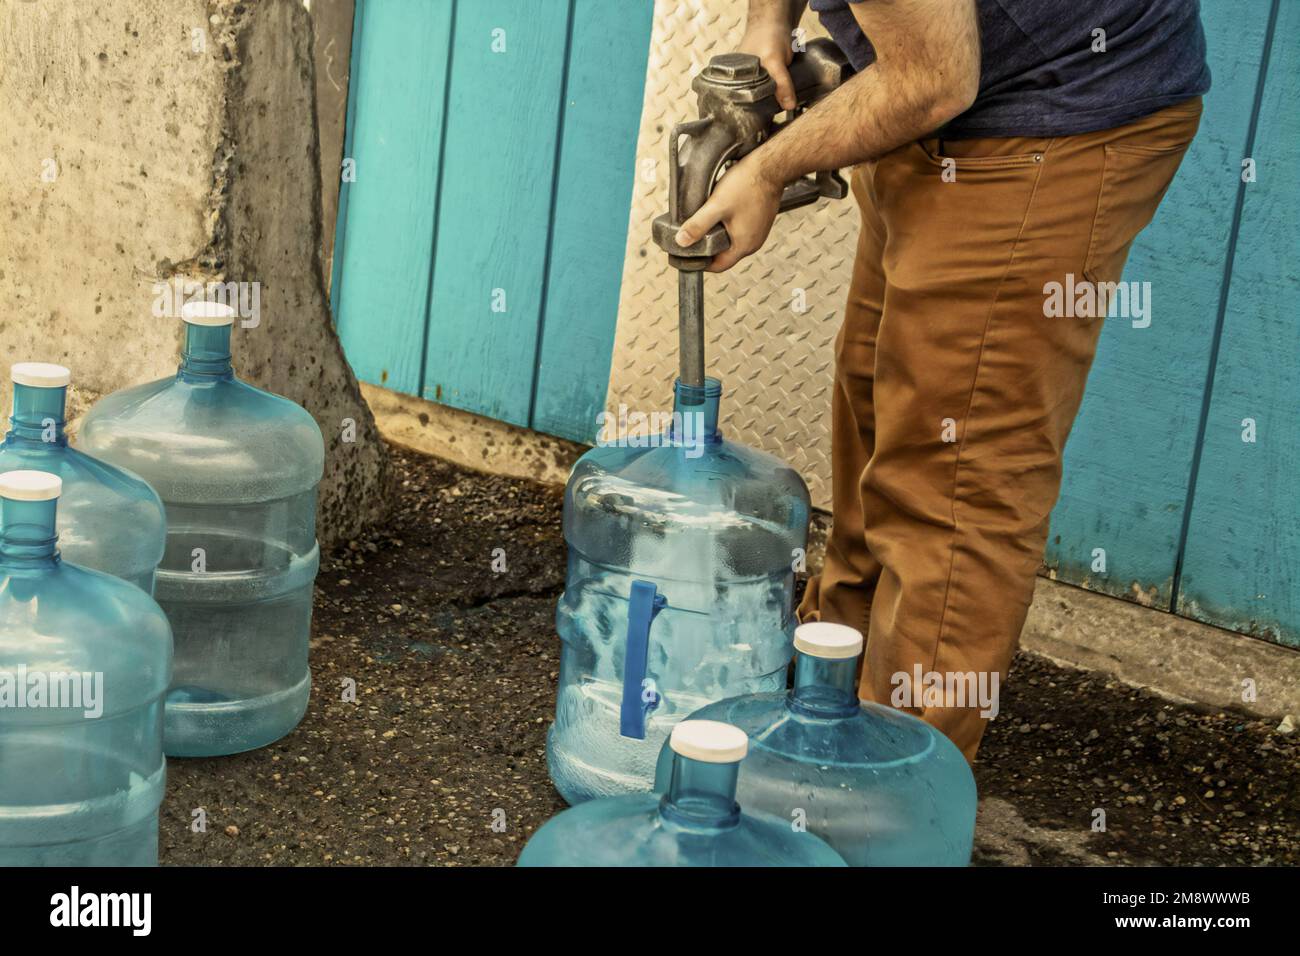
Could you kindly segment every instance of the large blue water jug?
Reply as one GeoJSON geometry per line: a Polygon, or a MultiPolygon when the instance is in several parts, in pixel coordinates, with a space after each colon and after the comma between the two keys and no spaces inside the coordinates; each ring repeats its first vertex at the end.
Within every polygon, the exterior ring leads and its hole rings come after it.
{"type": "MultiPolygon", "coordinates": [[[[862,634],[852,628],[830,623],[808,623],[797,628],[794,688],[788,692],[741,696],[704,707],[690,718],[728,722],[746,731],[752,744],[739,770],[738,797],[742,804],[801,825],[826,840],[851,866],[965,866],[971,858],[977,804],[976,787],[969,765],[959,750],[940,732],[912,715],[870,702],[859,702],[856,692],[857,660],[863,646],[862,634]]],[[[670,788],[672,753],[661,754],[656,790],[670,788]]]]}
{"type": "Polygon", "coordinates": [[[593,800],[566,810],[543,825],[527,843],[517,863],[524,866],[846,866],[838,854],[817,837],[776,819],[736,805],[737,768],[749,744],[742,730],[721,723],[690,720],[676,724],[667,743],[673,755],[666,794],[639,793],[593,800]]]}
{"type": "Polygon", "coordinates": [[[140,474],[160,494],[166,508],[167,544],[154,593],[171,621],[176,649],[174,684],[167,698],[165,744],[169,756],[208,756],[234,753],[263,746],[292,731],[305,713],[309,692],[308,648],[314,579],[320,562],[315,533],[316,492],[323,470],[323,439],[315,420],[297,404],[239,381],[232,371],[230,344],[233,309],[218,303],[189,303],[184,306],[185,336],[181,364],[175,376],[117,392],[97,402],[81,424],[80,443],[90,453],[140,474]]]}
{"type": "Polygon", "coordinates": [[[562,648],[555,721],[548,735],[548,764],[552,782],[568,802],[651,789],[658,751],[676,723],[701,706],[729,696],[782,688],[792,650],[794,567],[804,552],[809,514],[809,494],[798,473],[774,457],[724,440],[717,428],[721,385],[711,378],[700,388],[677,383],[672,425],[662,433],[628,438],[592,449],[579,459],[567,484],[563,520],[569,552],[566,587],[556,613],[562,648]]]}
{"type": "Polygon", "coordinates": [[[133,582],[150,594],[153,590],[155,571],[163,555],[165,540],[165,516],[159,496],[139,477],[70,447],[65,432],[65,401],[71,373],[64,367],[46,363],[22,362],[10,367],[14,389],[11,427],[0,446],[0,471],[37,470],[56,474],[63,480],[59,508],[59,550],[65,560],[133,582]]]}
{"type": "Polygon", "coordinates": [[[145,591],[112,576],[63,562],[56,547],[56,510],[61,481],[55,474],[20,470],[0,474],[0,866],[112,866],[157,864],[158,810],[164,792],[163,699],[170,677],[172,642],[166,615],[145,591]]]}

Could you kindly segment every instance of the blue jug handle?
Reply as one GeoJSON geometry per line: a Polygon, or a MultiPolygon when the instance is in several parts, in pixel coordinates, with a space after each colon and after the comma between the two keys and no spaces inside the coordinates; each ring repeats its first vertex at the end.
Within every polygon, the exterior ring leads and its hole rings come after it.
{"type": "Polygon", "coordinates": [[[636,579],[631,586],[628,610],[628,624],[624,672],[623,692],[620,711],[620,735],[635,739],[646,739],[645,727],[647,714],[658,705],[660,698],[656,691],[650,690],[650,698],[646,698],[645,678],[648,663],[649,631],[653,619],[666,605],[666,598],[657,592],[656,585],[636,579]]]}

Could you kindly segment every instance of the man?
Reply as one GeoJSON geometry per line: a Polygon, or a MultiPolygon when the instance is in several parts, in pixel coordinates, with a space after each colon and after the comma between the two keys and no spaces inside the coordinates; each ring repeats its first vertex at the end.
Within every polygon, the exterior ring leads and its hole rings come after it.
{"type": "MultiPolygon", "coordinates": [[[[863,218],[849,299],[837,343],[833,422],[833,523],[824,570],[808,589],[799,617],[850,624],[869,636],[859,696],[889,704],[897,688],[915,695],[900,702],[945,732],[973,761],[989,712],[974,700],[924,700],[910,679],[917,670],[947,681],[964,674],[1002,683],[1023,626],[1059,488],[1063,447],[1079,406],[1103,319],[1091,314],[1048,317],[1044,295],[1054,283],[1096,287],[1119,280],[1131,243],[1152,217],[1195,133],[1210,80],[1196,0],[812,0],[824,24],[858,71],[848,82],[725,173],[706,205],[683,226],[677,241],[692,244],[721,221],[732,243],[709,267],[721,272],[760,247],[772,226],[783,184],[806,172],[857,165],[852,184],[863,218]]],[[[792,32],[805,0],[751,0],[742,50],[756,54],[776,80],[782,106],[794,106],[788,71],[792,32]]]]}

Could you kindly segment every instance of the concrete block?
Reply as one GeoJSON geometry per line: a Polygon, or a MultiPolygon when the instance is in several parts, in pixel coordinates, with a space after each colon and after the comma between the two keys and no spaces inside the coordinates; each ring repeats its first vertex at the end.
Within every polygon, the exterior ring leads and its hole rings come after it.
{"type": "Polygon", "coordinates": [[[361,391],[374,411],[380,431],[389,440],[422,453],[439,457],[461,466],[485,472],[529,479],[553,485],[565,485],[574,463],[587,448],[582,445],[363,382],[361,391]]]}
{"type": "Polygon", "coordinates": [[[1238,711],[1277,721],[1288,714],[1300,716],[1300,653],[1296,650],[1040,577],[1021,639],[1021,649],[1067,665],[1108,673],[1129,685],[1149,689],[1171,700],[1219,710],[1238,711]]]}
{"type": "Polygon", "coordinates": [[[383,444],[332,328],[321,267],[321,196],[310,17],[299,0],[103,0],[92,7],[55,0],[27,0],[0,5],[0,361],[41,360],[67,364],[74,372],[73,414],[111,390],[170,374],[177,362],[181,323],[160,311],[160,283],[255,283],[257,313],[235,327],[235,365],[240,378],[299,402],[315,416],[326,438],[326,471],[320,495],[319,536],[326,546],[355,535],[383,513],[388,479],[383,444]]]}

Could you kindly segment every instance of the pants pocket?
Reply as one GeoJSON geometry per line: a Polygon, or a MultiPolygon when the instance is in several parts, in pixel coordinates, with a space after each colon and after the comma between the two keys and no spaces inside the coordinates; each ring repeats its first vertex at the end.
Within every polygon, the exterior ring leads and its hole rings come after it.
{"type": "Polygon", "coordinates": [[[1050,139],[1032,140],[1018,138],[947,141],[941,147],[936,139],[916,141],[912,145],[924,162],[937,169],[953,168],[959,179],[961,172],[1035,166],[1041,164],[1054,141],[1050,139]]]}
{"type": "Polygon", "coordinates": [[[1126,143],[1111,143],[1104,146],[1104,167],[1084,270],[1085,277],[1094,283],[1119,281],[1132,243],[1153,217],[1181,162],[1189,143],[1168,147],[1149,147],[1126,143]]]}

